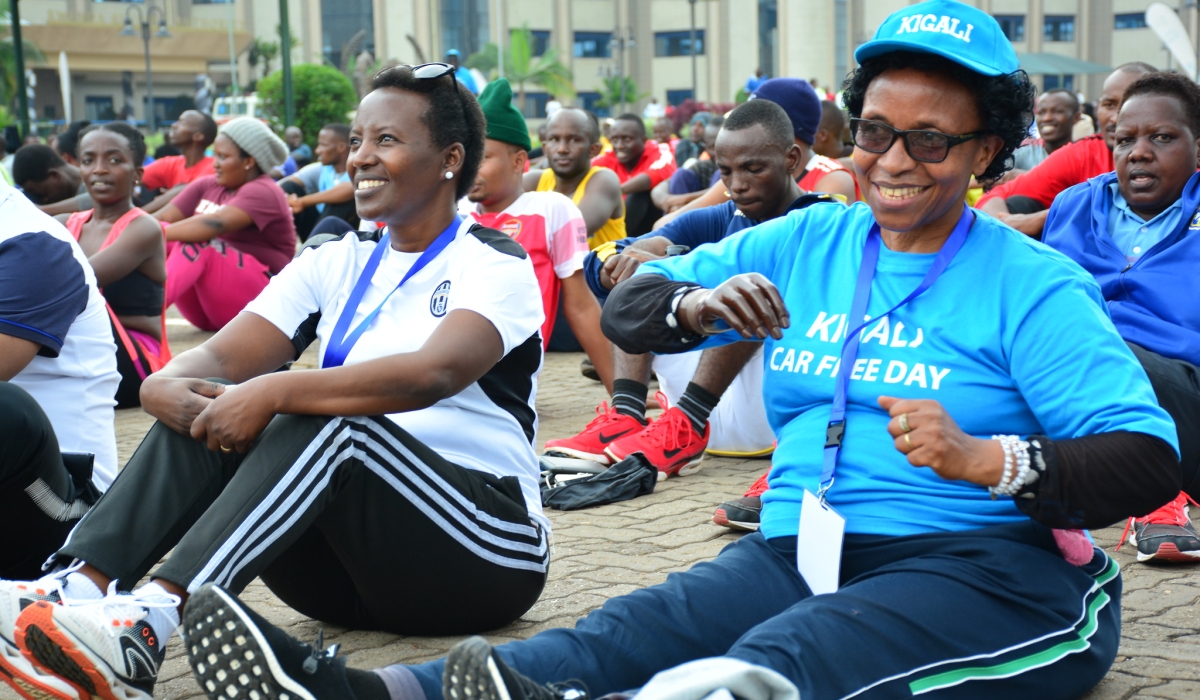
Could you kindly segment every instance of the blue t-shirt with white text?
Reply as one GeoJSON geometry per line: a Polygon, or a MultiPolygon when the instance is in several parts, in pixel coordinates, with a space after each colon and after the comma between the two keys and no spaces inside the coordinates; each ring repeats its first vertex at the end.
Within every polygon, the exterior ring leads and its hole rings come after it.
{"type": "MultiPolygon", "coordinates": [[[[1068,258],[977,211],[965,245],[930,290],[865,330],[849,384],[846,430],[835,479],[827,500],[846,520],[847,533],[901,535],[980,528],[1026,519],[1010,497],[992,500],[986,488],[966,482],[944,480],[930,469],[910,466],[885,428],[891,417],[876,403],[879,396],[938,400],[965,433],[986,439],[995,434],[1044,434],[1055,440],[1123,429],[1153,435],[1177,446],[1175,425],[1157,403],[1144,371],[1113,327],[1094,279],[1068,258]]],[[[803,490],[817,491],[836,375],[866,235],[874,221],[870,209],[862,202],[851,207],[812,206],[702,247],[688,255],[645,263],[638,271],[713,288],[736,274],[758,272],[777,285],[792,318],[782,340],[765,341],[763,390],[768,419],[778,439],[760,527],[766,538],[796,535],[803,490]]],[[[895,252],[883,245],[871,290],[868,318],[887,311],[917,287],[936,255],[895,252]]],[[[703,347],[738,341],[741,337],[731,331],[708,339],[703,347]]]]}

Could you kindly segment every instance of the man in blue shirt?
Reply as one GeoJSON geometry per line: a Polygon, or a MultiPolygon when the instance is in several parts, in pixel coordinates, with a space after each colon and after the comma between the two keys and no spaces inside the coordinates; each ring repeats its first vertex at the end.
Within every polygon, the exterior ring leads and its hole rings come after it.
{"type": "Polygon", "coordinates": [[[470,70],[460,64],[461,54],[457,49],[452,49],[446,52],[445,62],[454,67],[456,79],[474,94],[478,95],[480,90],[470,70]]]}
{"type": "Polygon", "coordinates": [[[353,187],[346,168],[349,155],[349,126],[344,124],[326,124],[319,132],[316,152],[317,162],[310,165],[281,181],[280,185],[288,195],[288,201],[294,216],[297,234],[302,242],[306,240],[317,223],[325,217],[336,216],[353,228],[358,226],[359,221],[355,208],[353,187]]]}
{"type": "Polygon", "coordinates": [[[1200,368],[1200,277],[1195,273],[1200,260],[1200,176],[1197,171],[1200,142],[1200,86],[1178,74],[1154,73],[1130,85],[1118,117],[1113,154],[1116,170],[1070,188],[1057,198],[1048,213],[1042,241],[1074,259],[1097,278],[1116,328],[1130,345],[1148,373],[1159,401],[1176,422],[1183,470],[1182,493],[1173,502],[1132,523],[1131,530],[1139,561],[1200,561],[1200,540],[1187,512],[1188,495],[1200,498],[1200,368]]]}
{"type": "MultiPolygon", "coordinates": [[[[705,450],[727,454],[769,454],[774,438],[767,423],[761,396],[762,366],[761,343],[739,343],[711,351],[674,356],[630,355],[614,347],[613,405],[575,437],[547,441],[547,451],[609,464],[639,452],[659,470],[659,479],[696,470],[705,450]],[[657,373],[664,393],[677,403],[651,423],[645,415],[651,369],[657,373]]],[[[798,166],[802,153],[792,138],[792,126],[785,111],[772,101],[758,100],[741,105],[731,113],[716,143],[716,160],[732,198],[724,204],[691,212],[656,232],[604,244],[586,257],[584,274],[592,291],[603,300],[615,285],[631,276],[641,263],[690,250],[815,203],[835,207],[836,201],[824,195],[805,195],[788,174],[798,166]]]]}

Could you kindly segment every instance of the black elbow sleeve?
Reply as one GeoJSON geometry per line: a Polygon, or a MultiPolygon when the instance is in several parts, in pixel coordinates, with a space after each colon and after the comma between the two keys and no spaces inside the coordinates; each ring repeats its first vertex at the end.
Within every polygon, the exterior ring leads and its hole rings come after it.
{"type": "Polygon", "coordinates": [[[643,354],[648,352],[669,353],[685,352],[698,346],[703,339],[701,336],[689,336],[676,324],[672,325],[672,304],[679,290],[697,289],[697,285],[669,280],[660,275],[644,274],[635,276],[617,285],[610,294],[604,306],[601,318],[601,328],[605,336],[623,351],[630,354],[643,354]]]}

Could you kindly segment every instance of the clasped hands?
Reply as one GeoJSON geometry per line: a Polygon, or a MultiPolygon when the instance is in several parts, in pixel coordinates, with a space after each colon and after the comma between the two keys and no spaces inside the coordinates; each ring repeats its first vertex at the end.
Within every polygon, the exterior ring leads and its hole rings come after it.
{"type": "Polygon", "coordinates": [[[172,429],[204,443],[212,451],[245,453],[277,413],[274,403],[274,394],[267,385],[270,375],[256,378],[239,385],[226,385],[201,379],[150,376],[143,384],[141,397],[144,410],[172,429]]]}
{"type": "MultiPolygon", "coordinates": [[[[903,399],[880,395],[877,403],[892,416],[886,428],[894,440],[895,449],[904,454],[912,466],[929,468],[946,480],[961,480],[989,487],[999,484],[1004,468],[1004,451],[997,441],[977,438],[963,432],[939,401],[928,399],[903,399]]],[[[783,339],[783,333],[790,325],[790,315],[776,286],[760,273],[736,275],[714,289],[699,289],[689,293],[680,301],[676,316],[685,330],[697,335],[708,334],[718,319],[747,340],[783,339]]]]}

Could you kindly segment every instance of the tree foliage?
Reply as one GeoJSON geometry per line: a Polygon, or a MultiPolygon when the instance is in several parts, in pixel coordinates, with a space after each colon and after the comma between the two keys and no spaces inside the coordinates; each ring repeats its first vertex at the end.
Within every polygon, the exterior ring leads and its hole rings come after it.
{"type": "Polygon", "coordinates": [[[631,76],[614,76],[603,79],[600,92],[601,96],[597,102],[597,106],[612,108],[621,105],[628,105],[636,102],[643,98],[648,97],[651,93],[638,93],[636,84],[631,76]]]}
{"type": "Polygon", "coordinates": [[[552,95],[573,99],[576,94],[573,84],[573,73],[558,60],[557,49],[550,47],[539,58],[532,55],[534,42],[532,33],[526,24],[519,29],[512,30],[510,37],[510,44],[505,54],[505,77],[517,87],[518,99],[523,111],[526,106],[525,99],[526,83],[539,85],[552,95]]]}
{"type": "MultiPolygon", "coordinates": [[[[301,64],[293,67],[292,77],[296,119],[296,124],[304,133],[306,143],[315,147],[318,131],[326,124],[348,122],[348,113],[357,106],[357,97],[352,81],[334,67],[317,64],[301,64]]],[[[275,71],[260,81],[258,85],[259,102],[265,113],[275,124],[277,128],[282,126],[284,110],[282,71],[275,71]]]]}
{"type": "MultiPolygon", "coordinates": [[[[18,87],[15,44],[11,35],[11,30],[7,30],[7,35],[0,39],[0,104],[9,107],[15,115],[18,111],[16,105],[18,94],[18,87]]],[[[25,62],[28,67],[33,62],[42,62],[46,60],[41,50],[34,44],[28,40],[23,40],[22,45],[25,62]]],[[[0,15],[0,26],[11,27],[11,15],[6,9],[0,15]]]]}
{"type": "Polygon", "coordinates": [[[265,40],[256,36],[249,51],[248,60],[252,66],[260,66],[262,70],[262,75],[268,75],[271,71],[271,62],[279,56],[280,52],[280,42],[265,40]]]}

